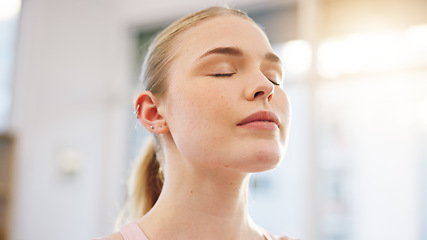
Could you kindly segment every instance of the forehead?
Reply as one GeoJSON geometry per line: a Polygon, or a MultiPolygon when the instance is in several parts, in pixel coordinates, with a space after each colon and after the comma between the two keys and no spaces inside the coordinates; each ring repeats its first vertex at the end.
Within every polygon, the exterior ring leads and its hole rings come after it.
{"type": "Polygon", "coordinates": [[[240,49],[246,54],[260,56],[264,56],[267,52],[271,52],[272,50],[267,38],[264,33],[256,24],[249,20],[237,16],[227,15],[225,16],[220,16],[205,20],[184,32],[182,35],[178,37],[175,51],[177,58],[186,58],[195,60],[207,51],[219,47],[236,47],[240,49]]]}

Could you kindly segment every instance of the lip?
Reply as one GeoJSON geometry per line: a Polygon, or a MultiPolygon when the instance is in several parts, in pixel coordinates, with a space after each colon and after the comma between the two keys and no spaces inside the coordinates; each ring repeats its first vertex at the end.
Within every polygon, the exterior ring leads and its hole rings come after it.
{"type": "Polygon", "coordinates": [[[277,115],[274,113],[270,111],[259,111],[250,115],[237,124],[238,126],[254,128],[264,128],[269,129],[273,128],[275,129],[279,127],[280,125],[280,121],[277,115]]]}

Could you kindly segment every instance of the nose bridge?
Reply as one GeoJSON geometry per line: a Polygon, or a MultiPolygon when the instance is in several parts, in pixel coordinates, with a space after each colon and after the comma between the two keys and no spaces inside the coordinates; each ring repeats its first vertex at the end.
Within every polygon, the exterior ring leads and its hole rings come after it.
{"type": "Polygon", "coordinates": [[[257,71],[252,71],[251,76],[250,86],[247,95],[248,100],[254,100],[260,98],[267,99],[268,103],[272,99],[274,92],[275,87],[273,83],[269,80],[267,78],[262,72],[259,68],[257,71]]]}

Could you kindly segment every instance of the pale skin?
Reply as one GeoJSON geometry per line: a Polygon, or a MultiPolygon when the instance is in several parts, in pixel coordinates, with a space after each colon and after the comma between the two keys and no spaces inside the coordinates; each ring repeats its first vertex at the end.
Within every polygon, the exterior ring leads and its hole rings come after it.
{"type": "MultiPolygon", "coordinates": [[[[265,35],[257,25],[245,19],[234,16],[223,16],[206,20],[179,36],[175,57],[168,75],[168,91],[164,98],[157,98],[151,92],[145,91],[140,94],[136,102],[140,107],[138,119],[145,128],[157,135],[161,145],[164,162],[165,183],[161,195],[153,208],[137,222],[150,240],[183,239],[204,239],[263,240],[265,232],[250,220],[247,210],[248,181],[250,173],[265,171],[276,167],[284,153],[290,120],[290,106],[286,93],[280,85],[283,77],[282,66],[279,59],[275,56],[265,35]],[[261,122],[241,126],[241,121],[255,112],[273,112],[279,118],[279,123],[261,122]]],[[[110,236],[111,240],[124,239],[117,233],[110,236]]]]}

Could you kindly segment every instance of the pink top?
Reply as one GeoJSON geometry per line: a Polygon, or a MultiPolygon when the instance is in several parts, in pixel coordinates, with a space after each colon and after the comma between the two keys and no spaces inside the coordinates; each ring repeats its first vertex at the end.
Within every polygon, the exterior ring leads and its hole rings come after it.
{"type": "MultiPolygon", "coordinates": [[[[143,231],[139,226],[137,223],[129,223],[131,224],[124,225],[120,231],[120,232],[125,240],[149,240],[148,238],[143,231]]],[[[275,238],[273,238],[268,234],[264,234],[264,236],[265,240],[272,240],[275,238]]],[[[286,240],[289,238],[283,237],[282,237],[277,240],[286,240]]],[[[100,239],[96,239],[99,240],[112,240],[109,238],[102,238],[100,239]]]]}
{"type": "Polygon", "coordinates": [[[122,228],[120,231],[124,239],[125,240],[149,240],[138,224],[134,223],[130,223],[122,227],[122,228]]]}
{"type": "MultiPolygon", "coordinates": [[[[137,223],[131,223],[126,225],[125,225],[121,228],[120,232],[124,240],[149,240],[148,238],[142,230],[137,223]]],[[[111,240],[111,238],[107,237],[103,238],[92,239],[95,240],[111,240]]]]}

